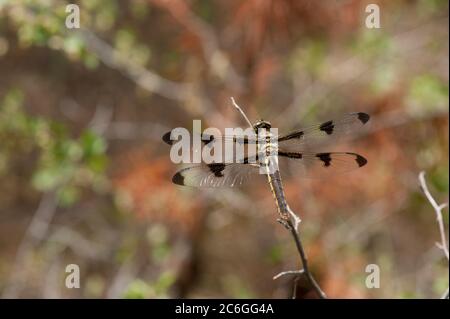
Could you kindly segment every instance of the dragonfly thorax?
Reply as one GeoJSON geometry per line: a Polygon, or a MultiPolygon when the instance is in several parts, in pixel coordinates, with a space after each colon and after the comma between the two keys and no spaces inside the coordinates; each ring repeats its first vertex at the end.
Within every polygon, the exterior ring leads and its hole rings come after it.
{"type": "Polygon", "coordinates": [[[265,159],[266,159],[271,156],[277,155],[278,151],[278,145],[277,140],[270,130],[264,129],[264,128],[258,130],[258,137],[257,150],[259,155],[259,159],[262,164],[265,164],[265,159]]]}
{"type": "Polygon", "coordinates": [[[260,154],[260,162],[264,163],[265,161],[262,159],[265,157],[276,155],[278,151],[278,146],[276,141],[272,132],[272,126],[270,122],[262,120],[260,120],[253,125],[254,130],[258,137],[257,150],[258,148],[258,154],[260,154]]]}

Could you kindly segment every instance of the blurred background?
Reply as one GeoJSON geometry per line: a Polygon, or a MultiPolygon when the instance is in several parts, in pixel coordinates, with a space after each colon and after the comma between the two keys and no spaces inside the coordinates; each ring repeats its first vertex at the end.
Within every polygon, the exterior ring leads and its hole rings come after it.
{"type": "MultiPolygon", "coordinates": [[[[300,261],[290,234],[276,222],[276,208],[267,183],[253,184],[251,188],[203,190],[174,186],[170,180],[177,168],[169,159],[169,147],[161,142],[161,136],[171,127],[190,127],[193,119],[201,119],[204,125],[222,128],[246,125],[229,101],[233,95],[252,120],[264,118],[283,131],[325,121],[351,111],[367,112],[372,116],[369,127],[336,148],[360,153],[368,159],[368,166],[347,175],[318,179],[301,179],[292,174],[283,175],[288,201],[302,219],[302,238],[313,274],[328,296],[336,298],[438,298],[448,289],[448,260],[435,244],[440,238],[435,213],[419,188],[417,176],[424,169],[430,190],[438,203],[448,202],[449,21],[447,0],[356,1],[261,0],[201,1],[197,0],[69,1],[80,6],[81,28],[69,30],[65,26],[67,0],[1,0],[0,5],[0,297],[5,298],[163,298],[178,297],[289,298],[294,290],[292,277],[272,279],[278,272],[300,268],[300,261]],[[381,6],[381,29],[365,28],[366,7],[371,2],[381,6]],[[82,284],[78,290],[65,288],[67,264],[79,264],[82,284]],[[366,289],[366,265],[379,264],[381,274],[380,289],[366,289]]],[[[305,280],[298,281],[297,298],[316,297],[305,280]]],[[[444,210],[444,222],[448,230],[448,210],[444,210]]]]}

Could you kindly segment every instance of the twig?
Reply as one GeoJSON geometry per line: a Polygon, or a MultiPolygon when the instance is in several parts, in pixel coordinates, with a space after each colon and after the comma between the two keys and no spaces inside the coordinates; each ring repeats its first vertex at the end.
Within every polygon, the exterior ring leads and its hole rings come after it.
{"type": "Polygon", "coordinates": [[[134,254],[125,260],[126,261],[121,264],[117,271],[115,275],[110,282],[111,282],[106,292],[106,299],[114,299],[121,298],[123,293],[128,285],[133,281],[133,279],[137,277],[138,273],[138,268],[135,262],[134,254]]]}
{"type": "Polygon", "coordinates": [[[283,276],[288,275],[299,275],[304,273],[304,270],[303,269],[299,270],[285,271],[281,272],[272,278],[275,280],[283,276]]]}
{"type": "Polygon", "coordinates": [[[246,121],[249,125],[249,127],[250,127],[254,126],[252,124],[244,112],[235,101],[233,97],[231,97],[232,104],[233,104],[236,109],[240,112],[246,121]]]}
{"type": "Polygon", "coordinates": [[[441,297],[441,299],[449,299],[449,289],[448,287],[446,291],[441,297]]]}
{"type": "Polygon", "coordinates": [[[227,54],[220,48],[218,39],[212,27],[194,13],[185,1],[175,0],[151,0],[152,3],[168,11],[179,24],[187,30],[199,38],[201,47],[209,70],[212,74],[216,76],[224,83],[228,86],[239,92],[245,90],[245,83],[244,79],[234,68],[227,54]]]}
{"type": "Polygon", "coordinates": [[[163,78],[159,75],[139,65],[134,63],[122,55],[110,45],[101,39],[94,33],[87,29],[80,29],[80,34],[90,51],[98,57],[103,63],[112,68],[118,70],[142,88],[159,95],[171,99],[181,101],[186,99],[190,90],[190,85],[171,81],[163,78]]]}
{"type": "Polygon", "coordinates": [[[289,208],[290,217],[285,220],[279,220],[290,232],[294,240],[301,259],[303,268],[299,270],[289,271],[284,271],[280,273],[273,277],[274,280],[286,275],[296,275],[296,278],[294,280],[294,288],[293,297],[295,300],[296,294],[296,288],[298,281],[300,275],[306,275],[308,281],[311,285],[317,294],[321,299],[326,299],[327,297],[318,284],[309,269],[308,263],[307,256],[304,250],[300,237],[299,227],[300,219],[293,211],[289,208]]]}
{"type": "MultiPolygon", "coordinates": [[[[36,210],[25,232],[17,250],[12,268],[13,272],[10,277],[1,296],[3,298],[15,298],[19,295],[25,284],[24,278],[25,269],[25,265],[31,254],[46,237],[57,210],[59,201],[56,190],[52,190],[43,194],[36,210]]],[[[95,130],[100,134],[104,132],[108,125],[112,114],[112,110],[99,105],[95,112],[94,116],[88,127],[95,130]]],[[[69,182],[69,178],[65,177],[59,186],[60,188],[64,185],[69,182]]],[[[75,239],[80,243],[80,238],[75,239]]],[[[69,235],[74,235],[74,232],[69,235]]],[[[84,243],[88,246],[90,244],[84,243]]]]}
{"type": "Polygon", "coordinates": [[[298,227],[297,220],[292,221],[292,219],[288,219],[286,222],[291,233],[293,237],[302,262],[303,269],[299,271],[301,274],[305,274],[309,282],[312,286],[318,295],[322,299],[327,299],[326,295],[321,289],[317,282],[315,280],[312,274],[309,269],[307,257],[302,244],[299,233],[298,227]]]}
{"type": "MultiPolygon", "coordinates": [[[[426,183],[425,177],[425,173],[423,170],[419,175],[420,186],[426,197],[432,206],[436,214],[436,219],[438,223],[441,240],[441,242],[436,243],[437,247],[443,251],[448,262],[449,260],[449,253],[447,241],[445,231],[442,213],[443,209],[448,206],[448,203],[444,203],[439,205],[430,193],[426,183]]],[[[448,298],[448,287],[447,290],[441,298],[448,298]]]]}
{"type": "Polygon", "coordinates": [[[446,238],[445,231],[442,214],[443,209],[449,205],[446,203],[439,205],[434,199],[428,189],[425,179],[425,173],[423,170],[419,175],[419,179],[421,188],[430,203],[434,209],[436,214],[436,218],[438,223],[441,239],[441,243],[436,243],[439,248],[443,251],[448,261],[449,259],[449,252],[446,238]]]}
{"type": "Polygon", "coordinates": [[[12,273],[8,281],[2,294],[2,298],[16,298],[22,289],[25,283],[23,278],[24,274],[24,266],[28,259],[32,250],[41,242],[47,232],[50,223],[56,211],[58,201],[54,192],[48,192],[43,195],[30,223],[18,248],[12,268],[12,273]]]}
{"type": "Polygon", "coordinates": [[[60,284],[60,276],[62,266],[61,259],[61,255],[55,254],[54,261],[51,262],[46,275],[42,295],[44,299],[61,299],[60,284]]]}
{"type": "Polygon", "coordinates": [[[96,108],[95,112],[89,124],[88,125],[91,129],[93,131],[99,135],[105,135],[105,133],[109,126],[113,117],[114,109],[110,106],[106,106],[102,104],[99,104],[96,108]]]}

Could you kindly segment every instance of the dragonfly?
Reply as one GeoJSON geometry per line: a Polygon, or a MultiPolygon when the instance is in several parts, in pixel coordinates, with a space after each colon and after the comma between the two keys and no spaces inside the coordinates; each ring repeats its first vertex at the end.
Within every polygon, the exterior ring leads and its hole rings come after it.
{"type": "MultiPolygon", "coordinates": [[[[274,135],[269,132],[272,126],[268,121],[260,120],[252,124],[232,98],[233,103],[241,112],[248,124],[252,127],[254,134],[242,136],[213,135],[200,133],[203,147],[209,147],[215,143],[256,144],[256,153],[245,157],[239,158],[232,162],[199,163],[181,169],[172,177],[172,182],[177,185],[199,187],[237,187],[254,180],[256,176],[265,175],[272,192],[279,214],[284,219],[293,214],[286,200],[279,165],[286,161],[291,162],[298,177],[312,177],[347,172],[365,166],[368,160],[364,156],[351,152],[334,152],[318,151],[323,147],[332,143],[343,137],[350,137],[358,132],[371,119],[368,114],[361,112],[348,113],[338,118],[300,129],[295,130],[287,134],[274,135]],[[265,173],[261,175],[261,169],[265,169],[265,173]]],[[[172,131],[168,131],[162,138],[165,143],[173,146],[172,131]]]]}

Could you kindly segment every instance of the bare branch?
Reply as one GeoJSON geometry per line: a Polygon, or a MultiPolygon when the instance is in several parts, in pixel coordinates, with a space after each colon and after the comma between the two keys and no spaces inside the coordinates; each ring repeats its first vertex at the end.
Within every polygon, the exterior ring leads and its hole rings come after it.
{"type": "MultiPolygon", "coordinates": [[[[419,175],[420,186],[426,197],[432,206],[435,212],[440,234],[441,242],[436,243],[437,247],[443,251],[448,262],[449,260],[449,253],[445,230],[443,219],[442,210],[449,205],[446,203],[439,205],[433,197],[430,192],[426,183],[425,177],[425,173],[423,170],[419,175]]],[[[449,290],[448,287],[446,291],[440,298],[447,299],[449,294],[449,290]]]]}
{"type": "Polygon", "coordinates": [[[312,274],[309,269],[307,257],[300,239],[299,230],[294,227],[296,220],[292,221],[292,218],[286,221],[292,236],[293,237],[302,262],[303,268],[303,273],[306,275],[309,282],[312,286],[318,295],[322,299],[327,299],[326,295],[321,289],[317,282],[315,280],[312,274]]]}
{"type": "Polygon", "coordinates": [[[115,49],[92,32],[86,29],[80,29],[80,34],[85,41],[89,50],[99,58],[102,62],[110,67],[119,71],[144,89],[167,98],[180,101],[186,99],[190,90],[190,86],[187,84],[182,84],[165,79],[153,72],[141,66],[136,64],[124,57],[115,49]]]}
{"type": "Polygon", "coordinates": [[[299,270],[287,271],[282,272],[277,275],[273,277],[274,280],[286,275],[291,274],[297,275],[294,281],[294,288],[293,299],[296,295],[296,288],[298,281],[299,275],[306,275],[308,282],[310,283],[314,290],[321,299],[327,299],[326,295],[315,280],[312,274],[309,269],[307,257],[305,252],[300,238],[299,229],[299,225],[301,221],[299,217],[288,207],[289,217],[284,218],[278,220],[281,224],[285,226],[290,232],[295,241],[296,247],[299,253],[303,268],[299,270]]]}
{"type": "Polygon", "coordinates": [[[228,86],[238,91],[242,91],[244,87],[244,80],[233,67],[230,60],[225,52],[220,49],[219,42],[217,37],[212,27],[194,13],[186,2],[178,0],[150,0],[155,4],[168,11],[178,23],[190,32],[199,38],[201,47],[210,72],[221,80],[228,86]]]}
{"type": "Polygon", "coordinates": [[[112,107],[109,107],[102,104],[99,104],[96,109],[94,114],[93,117],[88,125],[94,132],[100,135],[104,135],[110,124],[114,111],[112,107]]]}
{"type": "Polygon", "coordinates": [[[421,188],[425,195],[435,211],[436,215],[436,219],[438,223],[441,241],[438,246],[444,253],[448,261],[449,259],[449,252],[446,237],[443,219],[442,214],[442,209],[448,205],[446,203],[441,205],[438,204],[432,196],[428,189],[425,179],[425,173],[423,170],[419,175],[419,179],[421,188]]]}
{"type": "Polygon", "coordinates": [[[132,256],[121,264],[115,275],[110,282],[111,282],[106,292],[106,299],[112,299],[121,298],[123,292],[133,279],[137,277],[138,273],[138,268],[134,260],[134,256],[132,256]]]}
{"type": "Polygon", "coordinates": [[[449,299],[449,289],[448,287],[446,291],[441,297],[441,299],[449,299]]]}
{"type": "MultiPolygon", "coordinates": [[[[54,189],[43,194],[36,210],[25,232],[17,250],[12,268],[12,273],[2,293],[2,298],[16,298],[25,285],[24,277],[25,265],[32,252],[43,240],[47,234],[57,210],[58,204],[58,197],[54,189]]],[[[96,130],[100,133],[104,131],[107,127],[99,129],[95,127],[102,122],[106,127],[112,115],[111,111],[99,106],[96,111],[93,118],[90,122],[89,128],[96,130]]],[[[67,176],[58,187],[61,187],[67,183],[69,178],[67,176]]],[[[80,244],[80,237],[76,239],[80,244]]],[[[71,233],[72,237],[75,234],[71,233]]],[[[87,247],[90,244],[86,243],[87,247]]]]}
{"type": "Polygon", "coordinates": [[[273,277],[274,281],[275,280],[283,276],[290,275],[299,275],[304,273],[304,270],[302,269],[300,270],[285,271],[281,272],[273,277]]]}
{"type": "Polygon", "coordinates": [[[45,235],[56,211],[57,205],[57,197],[52,191],[43,195],[37,209],[34,214],[32,219],[17,250],[14,262],[12,266],[12,273],[8,281],[2,294],[2,298],[17,298],[25,283],[24,280],[24,265],[29,257],[30,252],[39,244],[45,235]]]}

